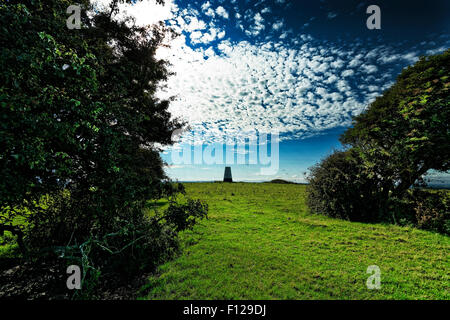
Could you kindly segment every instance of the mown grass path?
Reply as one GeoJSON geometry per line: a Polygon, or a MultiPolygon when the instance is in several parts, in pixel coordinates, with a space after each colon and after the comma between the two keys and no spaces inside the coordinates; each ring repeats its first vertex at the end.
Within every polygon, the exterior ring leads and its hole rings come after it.
{"type": "Polygon", "coordinates": [[[389,225],[354,223],[308,214],[305,202],[306,186],[298,185],[236,183],[231,184],[215,183],[194,183],[185,185],[189,196],[206,200],[210,208],[209,219],[201,222],[191,231],[182,233],[183,251],[179,257],[161,266],[142,292],[143,298],[150,299],[450,299],[450,237],[414,229],[389,225]],[[366,272],[368,265],[378,265],[381,270],[381,290],[367,290],[366,281],[369,276],[366,272]]]}

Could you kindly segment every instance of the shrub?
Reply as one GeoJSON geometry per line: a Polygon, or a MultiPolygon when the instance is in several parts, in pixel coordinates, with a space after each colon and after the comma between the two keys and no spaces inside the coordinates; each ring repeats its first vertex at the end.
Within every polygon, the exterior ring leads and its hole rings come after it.
{"type": "Polygon", "coordinates": [[[367,176],[362,169],[360,160],[350,151],[337,151],[324,159],[318,164],[310,168],[310,174],[308,178],[309,185],[307,203],[312,212],[323,214],[333,217],[354,221],[375,221],[379,220],[384,210],[377,188],[375,181],[367,176]]]}
{"type": "Polygon", "coordinates": [[[411,195],[412,199],[415,222],[418,228],[437,232],[450,235],[450,193],[446,191],[414,190],[411,195]]]}
{"type": "Polygon", "coordinates": [[[164,217],[168,224],[173,225],[176,231],[181,231],[192,228],[196,222],[197,219],[201,219],[207,216],[208,206],[200,200],[196,200],[188,199],[187,204],[179,204],[173,201],[165,213],[164,217]]]}
{"type": "Polygon", "coordinates": [[[413,189],[410,189],[406,195],[402,199],[394,198],[390,198],[390,209],[395,215],[396,219],[394,222],[399,224],[413,226],[422,229],[450,235],[450,192],[439,190],[432,190],[420,188],[413,189]]]}
{"type": "Polygon", "coordinates": [[[68,192],[64,192],[47,197],[39,204],[44,208],[40,214],[32,215],[29,220],[29,224],[24,228],[25,242],[29,257],[50,260],[60,258],[66,259],[68,264],[81,265],[84,273],[81,293],[77,293],[78,298],[94,298],[98,284],[109,279],[117,283],[123,283],[142,273],[153,271],[156,266],[171,258],[179,249],[178,232],[192,227],[198,219],[207,218],[208,206],[200,200],[187,199],[186,204],[178,203],[177,195],[184,192],[184,188],[181,184],[176,185],[167,182],[160,185],[160,193],[169,199],[169,208],[164,211],[146,214],[148,207],[147,203],[135,203],[111,216],[106,213],[95,216],[86,212],[88,208],[78,201],[74,201],[68,192]]]}

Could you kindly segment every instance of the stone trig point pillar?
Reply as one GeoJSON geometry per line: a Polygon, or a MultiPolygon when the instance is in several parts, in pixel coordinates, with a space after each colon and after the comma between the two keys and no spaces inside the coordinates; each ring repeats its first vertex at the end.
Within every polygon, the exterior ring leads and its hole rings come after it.
{"type": "Polygon", "coordinates": [[[223,182],[233,182],[232,179],[231,167],[225,167],[224,178],[223,182]]]}

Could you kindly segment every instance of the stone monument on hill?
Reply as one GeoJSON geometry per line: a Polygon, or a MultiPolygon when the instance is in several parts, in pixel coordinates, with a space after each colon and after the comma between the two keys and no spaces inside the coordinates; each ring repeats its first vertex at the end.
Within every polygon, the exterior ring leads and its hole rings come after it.
{"type": "Polygon", "coordinates": [[[231,167],[225,167],[224,178],[223,182],[233,182],[232,179],[231,167]]]}

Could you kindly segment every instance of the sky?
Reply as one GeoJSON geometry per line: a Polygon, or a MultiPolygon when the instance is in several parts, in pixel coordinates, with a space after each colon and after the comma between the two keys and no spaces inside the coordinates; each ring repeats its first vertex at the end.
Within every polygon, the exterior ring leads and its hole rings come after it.
{"type": "MultiPolygon", "coordinates": [[[[225,165],[232,167],[233,179],[237,181],[265,181],[278,178],[305,183],[305,174],[310,167],[340,147],[339,135],[350,126],[352,117],[359,114],[378,96],[391,86],[402,69],[416,62],[420,56],[440,53],[450,47],[450,2],[445,0],[411,1],[319,0],[315,1],[263,0],[221,0],[199,1],[167,0],[164,7],[156,5],[153,0],[144,0],[131,5],[121,5],[128,14],[134,16],[137,24],[144,25],[162,20],[180,35],[169,42],[170,48],[162,48],[157,54],[171,63],[170,70],[176,73],[159,92],[161,98],[175,97],[170,108],[172,115],[188,122],[190,129],[177,135],[177,143],[161,153],[168,165],[165,171],[172,179],[182,181],[205,181],[222,180],[225,165]],[[371,4],[380,7],[380,29],[368,29],[366,22],[372,13],[365,12],[371,4]]],[[[96,1],[105,4],[107,0],[96,1]]]]}

